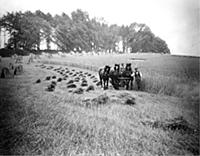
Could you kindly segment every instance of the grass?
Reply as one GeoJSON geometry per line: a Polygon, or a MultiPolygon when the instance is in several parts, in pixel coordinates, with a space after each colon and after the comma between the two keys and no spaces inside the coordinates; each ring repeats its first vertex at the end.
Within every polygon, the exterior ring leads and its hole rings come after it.
{"type": "Polygon", "coordinates": [[[1,111],[0,118],[1,123],[0,128],[0,154],[29,155],[124,155],[199,155],[199,104],[193,101],[197,98],[199,93],[194,79],[189,86],[189,80],[187,83],[178,77],[164,75],[160,73],[152,72],[151,74],[143,72],[146,83],[145,86],[151,92],[160,93],[158,94],[151,94],[143,92],[108,90],[104,91],[97,89],[91,92],[84,92],[84,95],[72,94],[62,90],[57,86],[54,92],[46,92],[45,89],[49,82],[45,81],[45,77],[50,75],[50,71],[37,68],[32,65],[27,65],[24,69],[24,73],[12,79],[0,79],[0,107],[1,111]],[[169,119],[173,119],[178,117],[183,117],[196,132],[190,133],[170,130],[164,130],[161,128],[153,128],[150,126],[142,124],[144,121],[163,122],[169,119]],[[130,105],[127,104],[127,99],[134,99],[134,104],[130,105]],[[175,82],[182,86],[173,91],[175,82]],[[167,91],[173,95],[177,94],[177,97],[164,95],[167,91]],[[42,82],[38,84],[34,82],[40,78],[42,82]],[[165,85],[165,91],[160,87],[165,85]],[[187,96],[181,96],[187,91],[187,96]],[[91,104],[90,108],[86,102],[91,104]]]}
{"type": "MultiPolygon", "coordinates": [[[[59,62],[56,57],[51,60],[42,60],[43,63],[58,64],[66,65],[85,69],[97,72],[99,67],[103,66],[107,64],[112,66],[116,63],[122,63],[131,62],[133,67],[138,66],[143,75],[142,90],[147,92],[159,94],[163,94],[173,96],[184,97],[188,95],[188,93],[198,91],[199,85],[199,57],[181,57],[176,56],[155,54],[156,55],[150,54],[128,54],[130,55],[124,54],[125,55],[119,55],[85,56],[73,56],[69,55],[68,57],[64,58],[59,58],[59,62]],[[146,60],[142,62],[135,62],[132,58],[142,58],[146,60]],[[73,60],[73,62],[70,61],[73,60]]],[[[198,92],[194,93],[198,95],[198,92]]]]}
{"type": "MultiPolygon", "coordinates": [[[[39,95],[34,93],[34,97],[24,98],[26,96],[18,96],[18,99],[12,99],[13,101],[6,102],[7,106],[1,106],[1,110],[10,110],[0,115],[3,117],[9,115],[9,128],[5,124],[7,137],[3,139],[5,144],[12,148],[2,154],[31,154],[36,155],[40,154],[45,155],[104,155],[174,155],[193,154],[195,150],[197,154],[198,144],[198,137],[187,134],[182,135],[176,132],[170,131],[166,132],[161,129],[153,129],[147,126],[143,126],[140,122],[146,119],[153,118],[159,120],[163,113],[163,118],[167,118],[176,116],[177,111],[180,113],[178,109],[174,110],[174,112],[164,111],[160,108],[157,108],[158,104],[148,103],[149,104],[148,108],[138,109],[142,106],[136,106],[134,107],[121,105],[120,103],[111,103],[109,102],[105,105],[92,109],[82,106],[80,100],[67,96],[63,98],[57,95],[51,95],[52,97],[43,94],[49,101],[41,101],[36,99],[42,99],[39,95]],[[18,101],[21,103],[15,103],[14,101],[18,101]],[[169,116],[165,116],[169,113],[169,116]],[[185,142],[187,138],[187,143],[185,142]]],[[[171,105],[167,107],[173,109],[171,105]]]]}

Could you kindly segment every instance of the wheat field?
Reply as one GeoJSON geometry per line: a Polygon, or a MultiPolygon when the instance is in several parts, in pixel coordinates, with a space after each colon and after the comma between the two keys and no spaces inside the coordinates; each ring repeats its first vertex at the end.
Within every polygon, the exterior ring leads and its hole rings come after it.
{"type": "Polygon", "coordinates": [[[24,72],[13,79],[0,79],[0,107],[1,111],[0,118],[1,123],[0,130],[0,154],[17,155],[103,155],[117,155],[121,156],[132,155],[199,155],[199,68],[198,63],[200,58],[189,58],[166,55],[142,55],[137,54],[133,55],[125,55],[81,56],[67,56],[63,58],[56,56],[50,59],[45,57],[33,63],[28,65],[24,62],[24,72]],[[46,81],[44,77],[55,75],[57,79],[60,75],[51,70],[47,69],[49,66],[67,68],[70,70],[81,71],[90,73],[97,77],[97,72],[98,68],[106,64],[112,65],[115,63],[131,62],[133,66],[138,66],[143,74],[143,91],[127,90],[115,90],[111,87],[107,90],[103,90],[98,86],[92,91],[76,94],[66,87],[67,80],[57,84],[56,88],[52,93],[45,90],[50,81],[46,81]],[[141,58],[145,61],[139,61],[135,63],[131,58],[141,58]],[[42,64],[47,67],[44,69],[37,66],[42,64]],[[41,83],[35,83],[37,79],[41,79],[41,83]],[[181,120],[181,126],[176,123],[181,120]]]}

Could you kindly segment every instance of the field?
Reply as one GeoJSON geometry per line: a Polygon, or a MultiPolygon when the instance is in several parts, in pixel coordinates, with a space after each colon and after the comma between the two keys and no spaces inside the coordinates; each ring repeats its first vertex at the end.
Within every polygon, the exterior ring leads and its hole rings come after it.
{"type": "Polygon", "coordinates": [[[184,57],[167,55],[153,54],[133,54],[115,55],[109,54],[111,55],[81,56],[77,56],[69,55],[63,58],[57,57],[55,56],[54,58],[46,60],[45,59],[41,62],[47,63],[67,65],[88,69],[97,72],[99,68],[107,64],[112,66],[116,63],[124,63],[128,62],[132,64],[133,69],[136,65],[140,70],[144,76],[144,81],[143,86],[143,90],[152,93],[156,93],[175,96],[181,97],[185,97],[188,95],[193,94],[198,97],[199,79],[199,57],[184,57]]]}
{"type": "MultiPolygon", "coordinates": [[[[107,54],[109,55],[87,56],[78,56],[66,55],[62,57],[55,55],[51,58],[44,56],[30,64],[26,64],[28,58],[24,57],[24,70],[22,74],[14,77],[14,79],[0,79],[0,107],[1,111],[0,118],[1,122],[0,129],[0,154],[40,155],[150,155],[199,155],[199,58],[191,57],[182,57],[166,55],[144,54],[107,54]],[[125,63],[130,61],[133,67],[138,66],[143,75],[143,86],[142,91],[130,90],[114,90],[110,85],[108,90],[102,90],[95,81],[98,77],[97,72],[98,68],[106,64],[111,65],[115,63],[125,63]],[[70,80],[75,80],[77,76],[81,76],[80,80],[73,83],[77,86],[71,89],[68,84],[70,80]],[[47,86],[51,85],[53,80],[56,84],[55,89],[49,91],[47,86]],[[88,86],[82,86],[81,80],[84,78],[88,86]],[[93,89],[86,91],[92,85],[93,89]],[[50,76],[50,81],[46,78],[50,76]],[[57,81],[60,77],[62,81],[57,81]]],[[[1,66],[5,66],[11,59],[5,58],[1,61],[1,66]]]]}

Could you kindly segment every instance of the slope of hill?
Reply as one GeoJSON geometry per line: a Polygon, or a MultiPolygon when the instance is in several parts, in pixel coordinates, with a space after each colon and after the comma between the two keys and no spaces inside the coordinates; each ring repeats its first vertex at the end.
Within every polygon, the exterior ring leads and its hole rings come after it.
{"type": "MultiPolygon", "coordinates": [[[[87,92],[83,86],[84,92],[80,94],[73,92],[77,88],[67,88],[67,84],[71,79],[70,72],[74,73],[79,72],[90,74],[96,77],[96,72],[86,70],[67,66],[48,64],[50,65],[31,64],[33,65],[24,65],[24,73],[12,79],[0,79],[0,99],[1,103],[0,107],[2,111],[0,115],[1,124],[0,143],[0,153],[3,154],[39,155],[37,154],[56,155],[188,155],[199,154],[198,105],[192,105],[182,98],[153,94],[142,92],[122,90],[118,91],[111,89],[104,91],[97,86],[94,87],[94,90],[87,92]],[[46,88],[52,81],[56,81],[61,75],[54,71],[59,68],[63,72],[69,71],[67,79],[57,83],[55,90],[49,93],[46,88]],[[52,80],[45,80],[50,76],[52,80]],[[40,79],[40,83],[35,82],[40,79]]],[[[87,75],[86,79],[89,81],[87,75]]]]}

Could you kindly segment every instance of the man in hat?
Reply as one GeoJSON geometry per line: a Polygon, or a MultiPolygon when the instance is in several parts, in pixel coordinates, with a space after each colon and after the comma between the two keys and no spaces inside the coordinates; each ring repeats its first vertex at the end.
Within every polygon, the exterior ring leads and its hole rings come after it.
{"type": "Polygon", "coordinates": [[[142,74],[138,69],[138,67],[136,67],[134,72],[133,75],[134,75],[137,87],[138,90],[141,90],[141,84],[142,74]]]}

